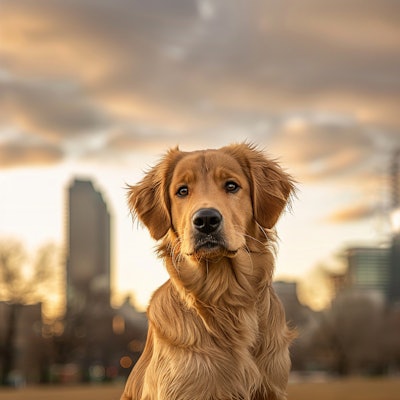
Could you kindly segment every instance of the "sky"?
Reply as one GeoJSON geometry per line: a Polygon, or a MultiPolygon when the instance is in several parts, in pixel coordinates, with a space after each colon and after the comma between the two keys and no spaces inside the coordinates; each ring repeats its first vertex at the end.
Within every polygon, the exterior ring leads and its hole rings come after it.
{"type": "Polygon", "coordinates": [[[298,181],[298,192],[291,211],[285,213],[278,225],[279,239],[276,279],[297,280],[302,284],[304,300],[318,308],[318,289],[309,282],[318,265],[334,265],[336,257],[348,246],[385,243],[389,234],[390,193],[388,171],[395,150],[400,147],[400,3],[395,0],[234,0],[34,0],[0,0],[0,238],[17,238],[33,251],[44,243],[55,242],[63,249],[66,237],[66,189],[74,177],[91,179],[104,196],[113,218],[113,286],[115,305],[127,294],[133,293],[139,307],[144,308],[152,291],[167,278],[161,262],[153,256],[154,244],[145,230],[132,223],[126,203],[126,184],[135,184],[168,148],[178,145],[184,150],[220,147],[233,142],[252,141],[280,163],[298,181]]]}

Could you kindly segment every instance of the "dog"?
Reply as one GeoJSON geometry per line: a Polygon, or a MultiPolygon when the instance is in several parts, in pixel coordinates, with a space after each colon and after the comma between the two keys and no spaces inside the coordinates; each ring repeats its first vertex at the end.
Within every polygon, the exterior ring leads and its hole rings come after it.
{"type": "Polygon", "coordinates": [[[169,150],[162,160],[145,175],[141,182],[134,186],[128,186],[128,202],[133,215],[147,227],[152,237],[158,241],[158,254],[164,261],[170,279],[153,294],[147,311],[149,324],[147,340],[143,353],[128,378],[121,400],[286,400],[286,389],[290,367],[289,346],[295,334],[287,325],[283,308],[272,287],[275,252],[275,225],[292,196],[295,188],[293,179],[273,160],[266,158],[256,146],[242,142],[214,150],[183,152],[177,148],[169,150]]]}

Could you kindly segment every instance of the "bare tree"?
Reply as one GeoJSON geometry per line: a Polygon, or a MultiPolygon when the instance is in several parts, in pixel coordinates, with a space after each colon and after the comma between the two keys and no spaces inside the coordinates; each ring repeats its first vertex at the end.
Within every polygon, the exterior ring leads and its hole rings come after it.
{"type": "Polygon", "coordinates": [[[383,346],[384,342],[384,303],[363,292],[353,290],[339,294],[333,303],[331,308],[325,311],[318,330],[314,336],[313,345],[313,351],[322,363],[328,366],[335,372],[341,375],[346,375],[356,372],[378,372],[386,362],[383,346]]]}
{"type": "Polygon", "coordinates": [[[400,305],[396,304],[389,309],[388,315],[385,326],[386,335],[385,346],[385,351],[388,356],[389,364],[389,369],[392,369],[394,371],[400,371],[400,309],[400,305]]]}
{"type": "Polygon", "coordinates": [[[8,376],[14,367],[15,355],[15,340],[17,336],[17,332],[18,320],[21,308],[25,305],[44,301],[48,293],[54,290],[56,279],[56,273],[58,261],[58,253],[54,244],[46,245],[39,249],[35,257],[30,259],[23,245],[19,242],[15,240],[3,240],[0,241],[0,300],[7,304],[6,318],[2,322],[2,342],[0,345],[1,361],[0,370],[0,384],[6,384],[8,376]]]}

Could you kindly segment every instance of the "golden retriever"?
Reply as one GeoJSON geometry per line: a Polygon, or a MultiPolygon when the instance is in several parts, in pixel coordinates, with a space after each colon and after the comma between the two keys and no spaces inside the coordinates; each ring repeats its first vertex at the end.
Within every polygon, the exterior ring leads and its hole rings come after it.
{"type": "Polygon", "coordinates": [[[265,157],[255,146],[245,143],[231,145],[215,150],[183,152],[177,148],[169,151],[161,161],[147,173],[141,182],[135,186],[129,186],[129,205],[133,213],[148,229],[155,240],[159,240],[158,253],[164,260],[170,279],[153,294],[148,309],[149,330],[144,352],[130,374],[121,400],[285,400],[290,363],[288,347],[294,335],[285,323],[284,310],[271,285],[274,267],[274,227],[294,188],[293,180],[273,161],[265,157]]]}

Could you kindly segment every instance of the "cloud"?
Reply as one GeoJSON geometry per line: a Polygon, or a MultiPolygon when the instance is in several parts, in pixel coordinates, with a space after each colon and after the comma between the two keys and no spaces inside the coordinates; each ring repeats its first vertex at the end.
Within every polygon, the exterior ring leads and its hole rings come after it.
{"type": "Polygon", "coordinates": [[[364,165],[373,146],[367,132],[372,128],[384,133],[387,143],[398,141],[400,126],[399,101],[400,29],[393,16],[399,12],[400,5],[390,0],[374,0],[361,8],[358,2],[340,0],[331,4],[310,0],[282,4],[257,0],[237,2],[233,8],[230,0],[134,0],[128,3],[124,0],[52,1],[6,0],[2,2],[0,92],[0,132],[10,126],[21,132],[49,140],[63,152],[82,146],[80,154],[92,153],[94,139],[82,139],[82,135],[102,137],[99,156],[109,150],[125,152],[125,144],[136,148],[158,142],[193,141],[207,147],[241,136],[266,144],[291,158],[293,164],[303,165],[306,176],[322,177],[344,173],[346,169],[364,165]],[[346,126],[335,123],[320,123],[315,119],[327,113],[352,120],[346,126]],[[299,110],[306,122],[302,133],[293,126],[293,116],[299,110]]]}
{"type": "Polygon", "coordinates": [[[377,214],[377,207],[373,205],[360,203],[361,204],[352,205],[336,210],[327,217],[326,221],[330,223],[342,223],[355,222],[367,219],[377,214]]]}
{"type": "Polygon", "coordinates": [[[295,169],[299,169],[303,178],[308,180],[327,179],[334,177],[342,177],[359,173],[365,168],[370,167],[382,157],[368,129],[357,121],[345,115],[317,113],[299,113],[283,116],[281,121],[277,125],[274,133],[271,137],[271,148],[290,162],[295,169]]]}
{"type": "Polygon", "coordinates": [[[62,151],[59,147],[50,144],[42,143],[32,143],[28,140],[10,141],[0,142],[0,168],[9,168],[24,165],[47,165],[56,163],[63,159],[64,155],[62,151]]]}
{"type": "Polygon", "coordinates": [[[93,104],[75,87],[67,82],[62,83],[39,81],[33,82],[9,78],[0,80],[0,114],[7,123],[18,127],[26,132],[31,132],[35,135],[56,139],[61,139],[70,136],[92,132],[107,126],[108,122],[105,110],[102,111],[93,104]]]}

